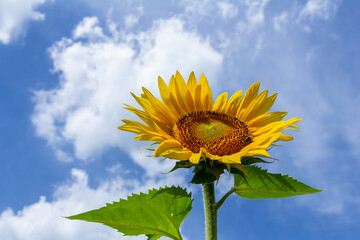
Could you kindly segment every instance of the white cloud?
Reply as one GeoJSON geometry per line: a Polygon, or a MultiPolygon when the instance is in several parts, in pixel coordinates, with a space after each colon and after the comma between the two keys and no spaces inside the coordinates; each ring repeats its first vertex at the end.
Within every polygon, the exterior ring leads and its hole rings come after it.
{"type": "MultiPolygon", "coordinates": [[[[109,167],[106,169],[108,172],[113,174],[120,171],[123,171],[122,166],[123,165],[119,163],[114,165],[110,167],[109,167]]],[[[128,169],[127,171],[124,171],[125,174],[129,173],[128,169]]]]}
{"type": "Polygon", "coordinates": [[[238,12],[238,7],[234,4],[232,2],[226,1],[218,1],[216,2],[208,0],[203,0],[205,1],[185,1],[181,2],[185,7],[185,17],[193,17],[195,21],[199,21],[199,17],[211,17],[213,22],[214,18],[216,18],[219,20],[225,20],[232,19],[237,16],[238,12]],[[218,18],[220,17],[221,19],[218,18]]]}
{"type": "Polygon", "coordinates": [[[254,61],[259,55],[264,46],[264,44],[263,37],[260,35],[257,40],[255,47],[253,56],[252,57],[252,61],[254,61]]]}
{"type": "Polygon", "coordinates": [[[139,152],[139,148],[134,148],[130,153],[130,155],[134,162],[141,166],[146,172],[149,177],[155,177],[171,170],[174,166],[175,162],[171,160],[163,161],[165,162],[159,162],[162,160],[158,159],[155,159],[151,157],[147,156],[149,155],[149,151],[139,152]],[[151,164],[149,164],[149,161],[151,161],[151,164]]]}
{"type": "Polygon", "coordinates": [[[142,7],[141,5],[137,7],[135,13],[130,14],[125,16],[124,20],[125,24],[125,27],[129,29],[130,28],[131,28],[138,23],[141,17],[144,13],[143,5],[142,7]]]}
{"type": "Polygon", "coordinates": [[[232,1],[219,1],[217,2],[206,0],[204,1],[185,1],[181,2],[185,9],[185,13],[178,15],[180,16],[188,21],[192,26],[196,26],[197,28],[203,35],[210,36],[214,46],[221,50],[224,56],[230,56],[241,47],[245,46],[252,49],[254,52],[250,58],[254,60],[264,46],[262,36],[262,32],[266,24],[266,16],[265,11],[270,1],[268,0],[244,0],[236,2],[232,1]],[[257,46],[253,48],[253,42],[257,42],[257,46]]]}
{"type": "Polygon", "coordinates": [[[245,0],[244,3],[248,8],[246,12],[247,19],[249,23],[256,25],[257,24],[261,24],[263,23],[265,18],[264,14],[264,10],[269,1],[270,0],[245,0]]]}
{"type": "Polygon", "coordinates": [[[218,2],[217,4],[223,18],[233,18],[237,15],[238,11],[238,8],[234,5],[231,3],[223,1],[224,2],[218,2]]]}
{"type": "MultiPolygon", "coordinates": [[[[43,196],[40,197],[39,201],[24,208],[15,213],[10,207],[0,214],[0,239],[13,240],[58,240],[62,239],[71,240],[85,239],[87,240],[110,239],[118,239],[122,234],[106,226],[99,224],[65,219],[63,216],[69,216],[105,206],[105,203],[110,203],[114,201],[119,201],[119,198],[125,198],[132,193],[145,192],[150,188],[168,185],[179,184],[184,180],[175,174],[165,175],[157,181],[149,180],[142,184],[137,180],[133,178],[126,178],[116,177],[111,180],[102,182],[98,187],[93,188],[88,185],[88,176],[84,171],[77,169],[72,169],[72,180],[67,183],[58,186],[53,195],[53,200],[49,201],[43,196]]],[[[124,237],[120,239],[147,239],[144,235],[137,237],[124,237]]]]}
{"type": "Polygon", "coordinates": [[[203,39],[194,32],[186,31],[184,27],[184,22],[176,18],[156,21],[151,29],[137,34],[117,32],[117,36],[122,36],[121,41],[112,36],[105,36],[96,17],[86,17],[74,30],[72,39],[65,38],[53,45],[49,50],[52,59],[54,63],[54,72],[60,73],[60,82],[58,87],[50,90],[41,90],[35,91],[35,109],[32,119],[38,135],[45,138],[61,159],[69,160],[70,155],[63,151],[62,146],[69,144],[73,145],[76,158],[83,159],[89,159],[110,147],[121,147],[126,150],[129,139],[127,134],[116,129],[121,123],[120,119],[131,116],[127,111],[122,109],[124,102],[137,106],[131,98],[130,91],[139,93],[143,85],[158,95],[157,82],[157,75],[162,76],[166,81],[177,69],[187,78],[189,73],[193,70],[197,73],[197,78],[204,71],[210,82],[215,82],[222,63],[222,56],[212,48],[208,40],[203,39]]]}
{"type": "Polygon", "coordinates": [[[308,20],[312,20],[316,18],[324,19],[327,20],[333,17],[336,13],[338,8],[342,1],[343,0],[308,0],[305,6],[300,10],[299,17],[297,21],[300,22],[308,20]]]}
{"type": "Polygon", "coordinates": [[[138,23],[139,19],[137,16],[133,15],[126,15],[124,19],[126,28],[131,28],[133,26],[138,23]]]}
{"type": "Polygon", "coordinates": [[[192,15],[194,14],[200,16],[207,16],[213,12],[215,8],[215,4],[210,1],[211,0],[195,1],[188,0],[181,3],[185,6],[185,12],[192,15]]]}
{"type": "Polygon", "coordinates": [[[82,39],[97,40],[95,39],[105,40],[106,38],[101,27],[100,28],[98,18],[94,17],[85,17],[78,25],[75,29],[73,33],[73,38],[75,39],[84,38],[82,39]]]}
{"type": "Polygon", "coordinates": [[[288,22],[288,13],[289,12],[285,11],[283,12],[279,15],[274,17],[274,24],[273,26],[276,31],[282,31],[286,26],[288,22]]]}
{"type": "Polygon", "coordinates": [[[316,56],[316,52],[319,50],[320,46],[313,46],[315,47],[311,47],[309,51],[306,54],[306,61],[308,62],[315,58],[316,56]]]}
{"type": "Polygon", "coordinates": [[[45,3],[48,0],[0,0],[0,42],[4,44],[8,44],[9,43],[18,37],[23,33],[25,25],[31,20],[38,21],[44,20],[45,15],[35,10],[39,6],[45,3]]]}
{"type": "Polygon", "coordinates": [[[252,24],[256,24],[263,23],[264,19],[264,10],[269,1],[270,0],[243,0],[236,4],[234,2],[224,1],[215,2],[208,0],[202,1],[184,1],[183,4],[185,7],[185,12],[193,17],[199,21],[199,16],[204,17],[210,17],[214,22],[214,18],[218,18],[227,19],[236,17],[240,11],[245,13],[246,17],[246,21],[252,24]]]}
{"type": "MultiPolygon", "coordinates": [[[[245,6],[245,15],[246,17],[242,20],[238,22],[237,27],[237,37],[241,43],[241,45],[246,44],[249,42],[257,41],[257,45],[255,47],[255,52],[251,58],[255,58],[261,50],[262,46],[262,36],[261,31],[264,25],[265,19],[264,11],[269,1],[267,0],[257,0],[253,1],[249,0],[246,0],[241,3],[245,6]],[[254,39],[247,38],[252,34],[254,34],[254,39]]],[[[235,43],[239,45],[239,42],[235,43]]]]}
{"type": "Polygon", "coordinates": [[[305,206],[312,205],[319,212],[323,214],[330,215],[334,214],[341,215],[341,218],[346,219],[346,218],[350,219],[353,217],[350,215],[359,215],[360,211],[353,209],[359,209],[359,205],[360,197],[358,194],[354,194],[352,188],[351,184],[346,183],[338,184],[333,180],[333,184],[324,192],[305,198],[299,198],[294,200],[300,205],[305,206]],[[343,213],[347,213],[344,216],[343,213]]]}

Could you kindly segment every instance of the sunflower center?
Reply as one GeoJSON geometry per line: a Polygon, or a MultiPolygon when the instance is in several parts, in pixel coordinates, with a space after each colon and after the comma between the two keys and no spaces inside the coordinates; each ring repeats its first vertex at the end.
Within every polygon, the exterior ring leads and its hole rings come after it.
{"type": "Polygon", "coordinates": [[[203,119],[199,119],[189,126],[189,130],[190,134],[194,135],[195,137],[200,138],[206,141],[210,141],[220,137],[225,136],[231,133],[231,131],[235,129],[230,125],[218,119],[209,118],[205,118],[203,119]]]}
{"type": "Polygon", "coordinates": [[[183,116],[179,119],[174,127],[173,131],[175,139],[182,143],[183,146],[196,153],[200,151],[200,148],[205,148],[209,153],[220,156],[233,154],[240,151],[244,147],[252,142],[252,138],[245,123],[234,117],[221,113],[210,111],[197,111],[183,116]]]}

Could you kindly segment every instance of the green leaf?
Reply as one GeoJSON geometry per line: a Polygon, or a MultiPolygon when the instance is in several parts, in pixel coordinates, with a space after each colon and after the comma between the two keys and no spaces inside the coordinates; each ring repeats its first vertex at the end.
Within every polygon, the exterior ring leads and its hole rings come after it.
{"type": "Polygon", "coordinates": [[[149,190],[149,194],[140,193],[139,195],[135,194],[127,197],[127,201],[121,198],[119,202],[115,202],[99,209],[90,211],[72,216],[66,218],[71,219],[83,220],[91,222],[98,222],[113,228],[129,236],[136,236],[144,234],[151,240],[156,240],[163,236],[178,240],[182,239],[180,232],[180,226],[191,210],[192,201],[191,194],[188,194],[185,189],[173,186],[164,188],[149,190]]]}
{"type": "Polygon", "coordinates": [[[174,167],[168,172],[166,173],[170,173],[178,169],[183,168],[190,168],[196,165],[193,164],[189,161],[177,161],[174,167]]]}
{"type": "Polygon", "coordinates": [[[241,164],[244,165],[248,165],[256,163],[271,163],[271,162],[263,160],[263,159],[256,157],[242,157],[241,160],[241,164]]]}
{"type": "Polygon", "coordinates": [[[268,173],[267,170],[263,170],[256,166],[243,166],[248,176],[242,175],[234,174],[234,185],[237,189],[235,193],[239,196],[245,198],[252,199],[275,198],[281,198],[295,196],[299,195],[317,193],[323,191],[321,190],[315,189],[290,177],[287,175],[276,174],[268,173]]]}
{"type": "Polygon", "coordinates": [[[218,181],[220,177],[220,175],[224,173],[224,168],[227,167],[223,164],[217,164],[211,163],[213,164],[204,163],[206,164],[199,165],[194,168],[193,172],[195,173],[190,183],[197,184],[209,183],[211,182],[218,181]]]}
{"type": "Polygon", "coordinates": [[[195,173],[190,183],[196,184],[200,184],[213,182],[218,179],[217,178],[217,177],[211,173],[206,171],[206,167],[195,167],[194,172],[195,173]]]}
{"type": "Polygon", "coordinates": [[[162,236],[149,235],[145,235],[149,238],[146,240],[156,240],[160,238],[162,236]]]}
{"type": "Polygon", "coordinates": [[[224,170],[225,166],[219,166],[219,165],[215,167],[208,167],[204,168],[207,170],[205,171],[211,174],[216,177],[216,180],[219,181],[220,177],[220,175],[224,173],[224,170]]]}

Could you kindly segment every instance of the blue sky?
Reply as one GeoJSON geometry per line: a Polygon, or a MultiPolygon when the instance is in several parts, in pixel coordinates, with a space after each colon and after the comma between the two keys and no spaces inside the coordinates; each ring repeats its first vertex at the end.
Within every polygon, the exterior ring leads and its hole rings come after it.
{"type": "MultiPolygon", "coordinates": [[[[247,200],[232,195],[219,212],[219,239],[354,239],[360,235],[360,181],[357,176],[360,170],[359,86],[360,46],[360,1],[325,0],[281,1],[270,0],[242,1],[114,1],[77,0],[72,2],[57,0],[5,0],[0,2],[0,149],[1,153],[0,184],[0,239],[118,239],[121,234],[99,224],[67,220],[60,217],[99,207],[135,192],[166,185],[182,185],[194,193],[194,208],[182,226],[182,232],[187,239],[204,239],[201,188],[187,183],[191,178],[189,171],[181,170],[165,175],[175,162],[170,160],[160,163],[159,159],[146,157],[146,153],[140,153],[146,144],[132,141],[133,135],[116,129],[123,118],[135,118],[122,109],[124,102],[136,106],[129,92],[140,93],[142,85],[157,94],[157,75],[167,81],[178,69],[185,78],[194,70],[197,77],[204,72],[215,96],[225,91],[230,93],[247,89],[252,83],[261,80],[261,89],[269,89],[270,93],[278,92],[278,97],[273,109],[289,111],[288,117],[302,117],[301,133],[293,133],[295,140],[271,150],[271,155],[281,160],[265,166],[270,172],[288,174],[312,186],[326,191],[319,194],[283,199],[247,200]]],[[[218,184],[217,193],[219,197],[231,186],[232,179],[224,175],[218,184]]],[[[119,239],[146,239],[140,236],[119,239]]]]}

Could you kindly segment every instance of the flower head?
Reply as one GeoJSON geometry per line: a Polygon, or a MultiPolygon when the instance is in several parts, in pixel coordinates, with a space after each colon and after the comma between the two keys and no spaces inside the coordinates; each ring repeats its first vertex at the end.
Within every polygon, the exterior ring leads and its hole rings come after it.
{"type": "Polygon", "coordinates": [[[268,89],[258,94],[260,82],[251,85],[244,95],[241,91],[236,92],[228,100],[228,92],[223,92],[214,103],[210,87],[203,73],[198,82],[192,71],[187,82],[183,78],[178,71],[175,76],[172,76],[168,86],[160,76],[158,82],[161,100],[153,96],[147,89],[143,87],[143,94],[139,97],[132,94],[135,99],[142,108],[142,111],[126,104],[125,108],[138,116],[144,123],[128,120],[121,120],[125,123],[119,129],[139,134],[133,139],[154,142],[159,144],[154,151],[153,156],[188,161],[195,165],[202,161],[209,159],[222,163],[228,166],[242,164],[242,157],[257,156],[270,157],[267,149],[276,141],[288,141],[294,139],[280,131],[288,129],[296,130],[300,127],[294,125],[301,118],[293,118],[282,122],[287,112],[282,111],[268,112],[276,99],[276,93],[268,96],[268,89]]]}

